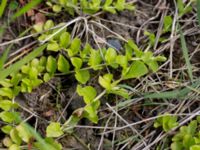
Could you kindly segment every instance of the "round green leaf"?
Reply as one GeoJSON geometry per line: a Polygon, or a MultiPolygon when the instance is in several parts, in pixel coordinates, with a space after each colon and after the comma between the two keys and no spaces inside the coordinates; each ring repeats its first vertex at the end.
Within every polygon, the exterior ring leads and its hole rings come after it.
{"type": "Polygon", "coordinates": [[[63,48],[65,48],[69,45],[70,41],[70,34],[67,32],[63,32],[60,37],[60,41],[58,42],[60,42],[60,46],[63,48]]]}
{"type": "Polygon", "coordinates": [[[13,127],[10,125],[6,125],[2,127],[1,128],[1,129],[4,133],[9,134],[13,127]]]}
{"type": "Polygon", "coordinates": [[[125,79],[138,78],[148,73],[148,70],[145,64],[141,61],[134,61],[129,68],[127,73],[123,76],[123,79],[125,79]]]}
{"type": "Polygon", "coordinates": [[[0,113],[0,118],[4,121],[8,123],[19,122],[19,113],[15,112],[12,112],[4,111],[0,113]]]}
{"type": "Polygon", "coordinates": [[[40,23],[35,24],[33,27],[34,30],[38,33],[43,31],[43,28],[44,24],[40,22],[40,23]]]}
{"type": "Polygon", "coordinates": [[[90,78],[90,74],[88,70],[77,70],[75,74],[75,77],[77,80],[78,81],[82,84],[86,84],[87,82],[90,78]]]}
{"type": "Polygon", "coordinates": [[[18,132],[14,127],[10,132],[10,136],[12,140],[15,144],[20,145],[22,143],[22,139],[19,137],[18,132]]]}
{"type": "Polygon", "coordinates": [[[97,111],[94,109],[95,108],[90,105],[86,105],[84,108],[85,111],[84,116],[84,117],[89,119],[91,121],[95,123],[99,122],[98,121],[98,118],[97,111]]]}
{"type": "Polygon", "coordinates": [[[39,60],[35,58],[35,60],[34,58],[31,62],[31,66],[33,67],[36,67],[37,68],[39,64],[39,60]]]}
{"type": "Polygon", "coordinates": [[[110,91],[112,87],[111,84],[112,78],[113,80],[113,75],[111,74],[107,74],[102,77],[100,75],[98,82],[99,80],[99,84],[108,91],[110,91]]]}
{"type": "Polygon", "coordinates": [[[14,103],[12,101],[8,100],[3,100],[1,101],[0,102],[0,108],[6,111],[10,110],[14,105],[14,103]]]}
{"type": "Polygon", "coordinates": [[[68,55],[71,57],[77,54],[80,50],[81,46],[81,42],[79,38],[74,38],[76,39],[73,39],[72,43],[71,41],[71,45],[70,48],[66,51],[68,51],[68,55]]]}
{"type": "Polygon", "coordinates": [[[20,146],[16,144],[14,144],[10,146],[9,149],[10,150],[20,150],[20,146]]]}
{"type": "Polygon", "coordinates": [[[62,7],[58,5],[53,5],[52,10],[53,8],[53,11],[57,13],[61,11],[62,7]]]}
{"type": "Polygon", "coordinates": [[[30,79],[37,79],[38,75],[38,71],[35,67],[31,67],[29,71],[29,75],[30,79]]]}
{"type": "Polygon", "coordinates": [[[48,42],[47,49],[47,50],[51,51],[55,51],[56,52],[60,50],[60,47],[58,43],[56,42],[50,42],[49,44],[48,42]]]}
{"type": "Polygon", "coordinates": [[[14,0],[9,3],[9,8],[10,10],[14,10],[18,8],[19,5],[18,2],[17,2],[14,0]]]}
{"type": "Polygon", "coordinates": [[[45,73],[43,77],[43,79],[46,83],[47,82],[51,79],[51,75],[49,73],[45,73]]]}
{"type": "Polygon", "coordinates": [[[68,73],[70,68],[69,62],[67,60],[64,56],[60,54],[58,60],[58,65],[57,63],[58,67],[58,70],[63,73],[68,73]]]}
{"type": "Polygon", "coordinates": [[[115,63],[117,55],[116,51],[112,48],[108,48],[108,50],[107,50],[105,55],[105,59],[108,64],[112,64],[115,63]]]}
{"type": "Polygon", "coordinates": [[[54,73],[55,72],[57,68],[57,64],[55,63],[57,63],[55,58],[54,58],[51,56],[49,56],[47,60],[46,69],[49,73],[54,73]]]}
{"type": "Polygon", "coordinates": [[[117,63],[123,68],[127,68],[128,62],[128,61],[127,57],[122,55],[118,55],[116,58],[116,63],[117,63]]]}
{"type": "Polygon", "coordinates": [[[87,104],[91,103],[95,98],[97,94],[96,90],[91,86],[81,87],[79,84],[77,87],[77,93],[81,96],[83,96],[84,102],[87,104]]]}
{"type": "Polygon", "coordinates": [[[194,145],[190,147],[190,150],[200,150],[200,145],[194,145]]]}
{"type": "Polygon", "coordinates": [[[47,137],[58,137],[64,134],[62,130],[61,129],[60,123],[56,122],[54,122],[50,123],[51,124],[47,127],[46,131],[47,137]]]}
{"type": "Polygon", "coordinates": [[[80,69],[82,66],[82,60],[80,58],[76,57],[72,57],[71,60],[72,64],[75,68],[76,69],[80,69]]]}
{"type": "Polygon", "coordinates": [[[98,50],[93,50],[92,48],[90,55],[88,63],[89,65],[90,66],[95,70],[101,69],[101,67],[99,66],[102,60],[102,58],[100,54],[100,51],[98,50]]]}
{"type": "Polygon", "coordinates": [[[54,22],[51,20],[47,20],[44,25],[44,30],[47,30],[53,27],[54,27],[54,22]]]}
{"type": "Polygon", "coordinates": [[[13,92],[11,88],[5,88],[7,87],[4,88],[0,88],[0,95],[3,96],[7,97],[11,99],[13,98],[13,92]]]}
{"type": "Polygon", "coordinates": [[[22,123],[16,127],[16,129],[18,132],[19,137],[25,142],[28,143],[30,139],[31,139],[33,135],[32,134],[25,125],[25,124],[22,123]]]}
{"type": "Polygon", "coordinates": [[[182,150],[183,148],[183,144],[180,142],[173,142],[171,145],[171,150],[182,150]]]}

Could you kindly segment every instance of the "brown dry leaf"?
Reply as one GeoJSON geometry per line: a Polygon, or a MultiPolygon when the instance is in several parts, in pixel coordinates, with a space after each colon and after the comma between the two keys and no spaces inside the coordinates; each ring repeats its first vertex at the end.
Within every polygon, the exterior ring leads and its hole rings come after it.
{"type": "Polygon", "coordinates": [[[54,115],[54,111],[53,110],[49,110],[49,111],[43,113],[43,116],[46,117],[50,117],[54,115]]]}
{"type": "Polygon", "coordinates": [[[22,6],[23,5],[25,4],[25,0],[19,0],[19,2],[22,6]]]}
{"type": "Polygon", "coordinates": [[[46,22],[46,18],[44,14],[40,13],[37,13],[35,16],[35,24],[41,23],[45,23],[46,22]]]}
{"type": "Polygon", "coordinates": [[[141,106],[139,105],[136,105],[132,106],[132,111],[134,112],[138,112],[141,108],[141,106]]]}
{"type": "Polygon", "coordinates": [[[80,108],[76,109],[73,113],[73,115],[74,115],[80,118],[83,114],[84,110],[84,108],[80,108]]]}
{"type": "Polygon", "coordinates": [[[178,83],[171,81],[167,81],[165,84],[168,88],[173,89],[174,89],[180,86],[178,83]]]}
{"type": "Polygon", "coordinates": [[[33,9],[32,9],[27,12],[27,16],[30,17],[35,15],[35,13],[33,9]]]}

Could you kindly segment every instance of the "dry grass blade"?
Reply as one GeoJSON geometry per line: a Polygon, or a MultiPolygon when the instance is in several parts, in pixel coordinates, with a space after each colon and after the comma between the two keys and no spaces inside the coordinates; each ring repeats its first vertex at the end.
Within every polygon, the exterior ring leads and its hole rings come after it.
{"type": "Polygon", "coordinates": [[[34,50],[29,54],[19,61],[7,68],[0,71],[0,80],[3,80],[12,73],[18,71],[21,67],[22,66],[27,63],[34,58],[41,54],[44,49],[46,48],[46,44],[44,45],[43,45],[39,47],[34,50]]]}

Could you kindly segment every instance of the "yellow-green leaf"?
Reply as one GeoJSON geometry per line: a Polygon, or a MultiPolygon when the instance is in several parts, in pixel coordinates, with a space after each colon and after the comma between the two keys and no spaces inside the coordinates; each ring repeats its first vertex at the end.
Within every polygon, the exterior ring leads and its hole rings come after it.
{"type": "Polygon", "coordinates": [[[52,10],[53,8],[53,11],[57,13],[60,12],[61,12],[62,7],[59,5],[53,5],[52,10]]]}
{"type": "Polygon", "coordinates": [[[55,72],[57,67],[57,63],[55,58],[51,56],[49,56],[47,60],[46,69],[49,73],[54,73],[55,72]]]}
{"type": "Polygon", "coordinates": [[[86,84],[87,82],[90,78],[90,74],[88,70],[77,70],[75,74],[75,76],[77,80],[78,81],[82,84],[86,84]]]}
{"type": "Polygon", "coordinates": [[[10,99],[13,98],[13,92],[11,88],[0,88],[0,95],[3,96],[10,98],[10,99]]]}
{"type": "Polygon", "coordinates": [[[8,150],[21,150],[19,145],[15,144],[12,144],[9,148],[8,150]]]}
{"type": "Polygon", "coordinates": [[[63,73],[68,73],[70,68],[69,62],[68,61],[64,56],[60,54],[58,60],[58,70],[63,73]]]}
{"type": "Polygon", "coordinates": [[[77,93],[81,96],[83,96],[84,102],[87,104],[91,103],[95,98],[97,94],[96,90],[91,86],[81,87],[79,84],[77,87],[77,93]]]}
{"type": "Polygon", "coordinates": [[[10,110],[13,106],[14,107],[18,106],[11,101],[9,100],[3,100],[1,101],[0,102],[0,108],[6,111],[10,110]]]}
{"type": "Polygon", "coordinates": [[[60,47],[58,43],[56,42],[50,42],[49,44],[48,42],[47,49],[47,50],[51,51],[55,51],[56,52],[60,50],[60,47]]]}
{"type": "Polygon", "coordinates": [[[22,139],[19,137],[18,132],[14,127],[10,132],[10,136],[12,140],[15,144],[20,145],[22,143],[22,139]]]}
{"type": "Polygon", "coordinates": [[[111,84],[112,78],[113,80],[113,75],[111,74],[106,74],[102,77],[100,76],[98,81],[100,82],[98,83],[108,91],[110,91],[112,87],[111,84]]]}
{"type": "Polygon", "coordinates": [[[59,122],[51,122],[48,126],[46,130],[46,133],[47,137],[58,137],[64,134],[62,130],[61,131],[61,126],[59,122]]]}
{"type": "Polygon", "coordinates": [[[102,60],[100,53],[100,51],[98,50],[91,50],[90,58],[89,59],[88,64],[95,70],[101,69],[101,67],[99,66],[102,60]]]}
{"type": "Polygon", "coordinates": [[[107,63],[113,65],[111,64],[115,63],[117,55],[116,51],[112,48],[108,48],[108,50],[107,50],[105,55],[105,59],[107,63]]]}
{"type": "Polygon", "coordinates": [[[77,54],[80,50],[81,46],[81,42],[79,38],[75,38],[71,43],[71,45],[69,49],[66,51],[68,51],[68,55],[71,57],[77,54]]]}
{"type": "Polygon", "coordinates": [[[60,37],[60,41],[58,42],[60,42],[60,46],[63,48],[65,48],[69,45],[70,41],[70,34],[67,32],[63,32],[60,37]]]}
{"type": "Polygon", "coordinates": [[[54,27],[54,22],[51,20],[47,20],[44,25],[44,30],[47,30],[53,27],[54,27]]]}
{"type": "Polygon", "coordinates": [[[72,65],[76,68],[74,69],[80,69],[82,66],[82,60],[80,58],[76,57],[72,57],[71,60],[72,65]]]}
{"type": "Polygon", "coordinates": [[[116,63],[117,63],[123,68],[127,68],[128,62],[128,61],[127,57],[122,55],[118,55],[116,58],[116,63]]]}
{"type": "Polygon", "coordinates": [[[29,130],[24,123],[22,123],[16,127],[16,129],[18,132],[19,136],[24,142],[28,143],[29,141],[33,136],[32,134],[29,130]]]}
{"type": "Polygon", "coordinates": [[[15,112],[4,111],[0,113],[0,117],[3,121],[8,123],[19,122],[19,113],[15,112]]]}
{"type": "Polygon", "coordinates": [[[125,79],[138,78],[148,73],[148,70],[145,64],[141,61],[134,61],[129,68],[127,73],[125,73],[125,76],[124,74],[123,79],[125,79]]]}
{"type": "Polygon", "coordinates": [[[1,126],[1,130],[6,134],[9,134],[10,132],[13,128],[11,125],[6,125],[2,127],[1,126]]]}

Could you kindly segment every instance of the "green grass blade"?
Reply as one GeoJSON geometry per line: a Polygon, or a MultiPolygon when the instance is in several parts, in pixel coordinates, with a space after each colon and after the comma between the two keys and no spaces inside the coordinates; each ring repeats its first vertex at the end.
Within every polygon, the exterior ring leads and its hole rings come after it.
{"type": "Polygon", "coordinates": [[[192,89],[186,88],[183,89],[170,91],[158,93],[145,94],[144,97],[144,98],[159,99],[169,99],[182,98],[186,96],[191,90],[192,89]]]}
{"type": "Polygon", "coordinates": [[[3,54],[0,58],[0,70],[4,69],[3,68],[3,66],[8,56],[10,50],[12,46],[11,44],[10,46],[6,48],[5,52],[3,54]]]}
{"type": "Polygon", "coordinates": [[[24,65],[30,61],[34,58],[41,54],[44,49],[46,48],[46,44],[44,45],[43,45],[37,48],[30,53],[22,59],[14,64],[5,69],[1,70],[0,71],[0,80],[3,80],[12,73],[17,71],[24,65]]]}
{"type": "Polygon", "coordinates": [[[18,17],[22,15],[28,11],[36,6],[40,3],[41,3],[42,0],[33,0],[31,1],[18,11],[13,15],[11,20],[14,20],[18,17]]]}
{"type": "Polygon", "coordinates": [[[7,0],[3,0],[1,1],[0,10],[0,18],[1,18],[3,14],[7,4],[7,0]]]}
{"type": "Polygon", "coordinates": [[[31,126],[27,123],[22,120],[20,116],[16,115],[15,115],[18,121],[21,123],[23,122],[24,127],[28,130],[37,141],[41,144],[43,149],[40,150],[56,150],[53,146],[46,142],[36,130],[31,126]]]}
{"type": "Polygon", "coordinates": [[[200,85],[200,79],[199,79],[190,86],[186,87],[182,89],[170,91],[158,93],[148,93],[144,94],[144,98],[147,99],[149,98],[154,99],[171,99],[180,98],[178,99],[184,98],[186,97],[188,93],[192,91],[192,88],[198,88],[196,87],[200,85]]]}
{"type": "Polygon", "coordinates": [[[0,28],[0,37],[1,39],[3,34],[5,29],[4,30],[4,26],[3,24],[0,28]]]}
{"type": "Polygon", "coordinates": [[[197,15],[199,26],[200,24],[200,0],[197,0],[197,15]]]}
{"type": "Polygon", "coordinates": [[[42,145],[42,149],[45,150],[56,150],[53,146],[45,142],[45,141],[41,136],[41,135],[34,130],[32,126],[31,127],[28,123],[24,123],[25,127],[29,130],[36,140],[42,145]]]}
{"type": "Polygon", "coordinates": [[[184,5],[183,0],[177,0],[177,6],[180,14],[181,13],[184,11],[184,5]]]}
{"type": "MultiPolygon", "coordinates": [[[[3,67],[8,57],[8,55],[11,49],[14,44],[13,42],[11,45],[6,48],[5,53],[4,51],[2,56],[0,56],[0,70],[4,68],[3,67]]],[[[31,30],[31,28],[29,28],[27,29],[18,36],[21,37],[23,36],[31,30]]],[[[1,31],[0,33],[0,38],[1,36],[1,31]]]]}
{"type": "Polygon", "coordinates": [[[192,68],[189,58],[188,49],[186,45],[186,42],[182,31],[180,28],[180,33],[181,45],[183,53],[184,58],[186,62],[186,65],[188,70],[188,74],[190,78],[190,79],[193,83],[193,80],[192,68]]]}

